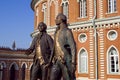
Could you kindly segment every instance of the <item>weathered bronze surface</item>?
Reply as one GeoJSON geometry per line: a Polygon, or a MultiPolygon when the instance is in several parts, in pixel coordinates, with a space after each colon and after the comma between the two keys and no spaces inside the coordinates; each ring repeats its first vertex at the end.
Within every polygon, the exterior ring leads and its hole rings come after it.
{"type": "Polygon", "coordinates": [[[42,23],[39,23],[38,27],[39,33],[33,40],[31,45],[29,49],[27,50],[26,54],[28,55],[32,53],[34,53],[34,57],[33,64],[30,74],[30,80],[39,80],[37,79],[44,80],[49,80],[49,75],[47,74],[51,72],[48,71],[50,71],[49,64],[50,66],[49,62],[50,64],[50,56],[53,52],[52,53],[53,49],[53,40],[50,35],[48,35],[46,31],[47,27],[45,23],[41,22],[42,23]]]}
{"type": "Polygon", "coordinates": [[[61,14],[57,14],[59,15],[57,16],[55,21],[57,26],[55,33],[54,40],[54,56],[52,57],[52,61],[53,63],[50,75],[50,80],[60,80],[58,79],[62,80],[60,79],[63,78],[63,80],[75,80],[75,76],[76,64],[76,60],[75,55],[76,57],[76,47],[72,32],[71,31],[68,27],[67,23],[67,19],[66,16],[60,13],[61,14]]]}
{"type": "Polygon", "coordinates": [[[76,45],[73,36],[72,32],[68,27],[67,23],[67,19],[66,16],[61,13],[56,17],[55,23],[56,22],[57,27],[54,36],[54,42],[53,44],[53,40],[46,32],[47,25],[42,22],[38,25],[39,32],[40,32],[33,40],[31,45],[26,54],[31,54],[34,50],[34,54],[35,54],[32,68],[31,72],[31,76],[30,80],[39,80],[37,79],[44,80],[75,80],[76,61],[76,57],[75,59],[76,53],[76,45]]]}

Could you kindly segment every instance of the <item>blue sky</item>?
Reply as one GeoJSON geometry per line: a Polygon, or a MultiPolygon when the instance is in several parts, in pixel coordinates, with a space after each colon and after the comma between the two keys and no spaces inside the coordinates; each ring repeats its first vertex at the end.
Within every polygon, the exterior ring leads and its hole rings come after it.
{"type": "Polygon", "coordinates": [[[1,0],[0,3],[0,46],[3,46],[10,47],[11,49],[14,39],[16,43],[16,47],[19,48],[25,48],[25,49],[29,47],[32,40],[31,36],[30,35],[34,30],[34,13],[31,8],[30,5],[31,0],[1,0]]]}

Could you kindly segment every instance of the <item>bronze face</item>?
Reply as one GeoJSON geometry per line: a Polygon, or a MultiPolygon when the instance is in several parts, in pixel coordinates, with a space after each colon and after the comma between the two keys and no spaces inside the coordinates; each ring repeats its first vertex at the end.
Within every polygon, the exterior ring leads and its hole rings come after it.
{"type": "Polygon", "coordinates": [[[45,23],[41,22],[40,24],[39,22],[38,28],[39,32],[46,32],[47,26],[45,23]]]}
{"type": "Polygon", "coordinates": [[[44,26],[43,25],[39,25],[41,26],[38,26],[38,30],[41,32],[45,31],[44,30],[44,26]]]}
{"type": "Polygon", "coordinates": [[[56,21],[56,25],[60,25],[62,22],[61,16],[59,14],[56,18],[55,23],[56,21]]]}

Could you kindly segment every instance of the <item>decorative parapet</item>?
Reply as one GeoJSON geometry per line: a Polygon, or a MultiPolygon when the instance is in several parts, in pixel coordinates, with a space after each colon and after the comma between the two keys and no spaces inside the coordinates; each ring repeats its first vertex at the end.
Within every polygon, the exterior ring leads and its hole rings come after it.
{"type": "Polygon", "coordinates": [[[11,50],[9,47],[1,46],[0,45],[0,50],[11,50]]]}

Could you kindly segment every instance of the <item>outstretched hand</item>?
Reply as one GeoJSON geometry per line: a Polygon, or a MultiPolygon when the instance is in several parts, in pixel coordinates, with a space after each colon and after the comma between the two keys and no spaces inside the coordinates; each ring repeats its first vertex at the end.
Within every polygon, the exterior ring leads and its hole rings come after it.
{"type": "Polygon", "coordinates": [[[51,63],[49,63],[45,65],[44,68],[47,68],[51,66],[51,63]]]}

